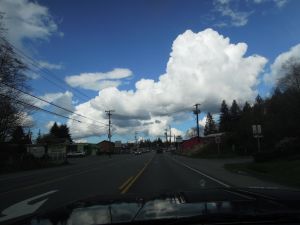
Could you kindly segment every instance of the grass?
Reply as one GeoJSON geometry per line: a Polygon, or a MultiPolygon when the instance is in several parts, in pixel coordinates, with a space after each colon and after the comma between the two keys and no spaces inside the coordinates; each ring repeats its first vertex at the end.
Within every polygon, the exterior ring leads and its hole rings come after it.
{"type": "Polygon", "coordinates": [[[272,160],[274,161],[264,162],[238,163],[236,164],[224,164],[224,168],[232,172],[240,173],[242,171],[255,176],[261,178],[265,180],[273,181],[281,184],[289,186],[300,187],[300,160],[272,160]]]}

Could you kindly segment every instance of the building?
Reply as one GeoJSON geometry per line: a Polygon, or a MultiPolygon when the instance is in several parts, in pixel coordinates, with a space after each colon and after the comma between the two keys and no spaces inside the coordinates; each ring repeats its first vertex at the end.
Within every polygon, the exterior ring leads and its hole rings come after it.
{"type": "Polygon", "coordinates": [[[102,141],[98,143],[99,151],[102,153],[110,153],[108,152],[112,153],[114,150],[114,143],[106,140],[105,140],[103,141],[102,141]]]}
{"type": "Polygon", "coordinates": [[[194,137],[192,138],[191,138],[187,140],[183,140],[180,145],[180,150],[183,152],[188,152],[193,150],[195,146],[202,145],[203,143],[202,137],[198,138],[199,137],[194,137]]]}
{"type": "Polygon", "coordinates": [[[221,143],[223,138],[224,138],[225,133],[213,133],[215,134],[210,134],[205,136],[202,138],[204,143],[204,144],[215,143],[221,143]]]}

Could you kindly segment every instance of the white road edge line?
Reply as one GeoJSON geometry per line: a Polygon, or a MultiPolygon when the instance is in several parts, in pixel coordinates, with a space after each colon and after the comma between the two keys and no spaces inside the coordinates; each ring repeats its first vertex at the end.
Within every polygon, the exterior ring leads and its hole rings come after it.
{"type": "Polygon", "coordinates": [[[179,161],[178,160],[168,156],[171,159],[177,163],[197,173],[209,179],[214,181],[223,186],[228,188],[231,187],[231,186],[221,181],[206,174],[196,169],[191,167],[186,164],[179,161]]]}

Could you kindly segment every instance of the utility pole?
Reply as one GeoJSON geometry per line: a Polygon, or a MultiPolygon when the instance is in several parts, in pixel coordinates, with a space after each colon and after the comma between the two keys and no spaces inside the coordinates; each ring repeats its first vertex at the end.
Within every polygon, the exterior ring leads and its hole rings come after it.
{"type": "Polygon", "coordinates": [[[170,134],[169,140],[171,146],[171,136],[172,138],[171,131],[171,126],[169,124],[169,136],[170,134]]]}
{"type": "Polygon", "coordinates": [[[109,142],[111,142],[111,135],[112,137],[111,132],[111,118],[112,112],[116,112],[113,110],[108,110],[106,111],[105,111],[108,116],[109,121],[109,125],[108,136],[109,142]]]}
{"type": "Polygon", "coordinates": [[[136,130],[135,132],[135,139],[136,149],[138,149],[138,141],[137,136],[138,132],[136,130]]]}
{"type": "Polygon", "coordinates": [[[168,143],[168,132],[167,134],[168,130],[169,129],[165,129],[165,132],[166,144],[168,143]]]}
{"type": "Polygon", "coordinates": [[[195,107],[194,111],[193,111],[196,116],[197,130],[197,137],[199,138],[200,137],[199,122],[199,116],[198,116],[201,112],[199,108],[200,104],[198,103],[194,105],[195,107]]]}

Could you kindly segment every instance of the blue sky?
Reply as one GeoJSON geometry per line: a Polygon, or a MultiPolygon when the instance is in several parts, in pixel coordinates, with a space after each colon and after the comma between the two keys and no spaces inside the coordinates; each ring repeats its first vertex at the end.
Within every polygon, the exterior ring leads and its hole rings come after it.
{"type": "MultiPolygon", "coordinates": [[[[88,115],[99,122],[107,122],[105,116],[96,114],[97,110],[103,111],[106,107],[117,107],[121,118],[123,112],[133,113],[127,118],[119,119],[114,130],[113,140],[132,140],[135,130],[141,130],[139,135],[155,137],[163,134],[163,127],[171,124],[176,134],[183,133],[194,125],[194,116],[185,108],[191,104],[186,105],[178,101],[168,103],[175,106],[167,112],[172,115],[166,117],[156,114],[161,103],[150,103],[152,109],[150,118],[144,119],[138,117],[144,113],[144,105],[139,103],[140,95],[136,94],[137,103],[129,108],[119,106],[124,99],[131,101],[128,97],[118,97],[120,102],[116,103],[114,99],[101,97],[101,93],[110,93],[118,96],[129,90],[136,92],[136,83],[142,79],[150,79],[163,87],[167,84],[160,84],[160,75],[167,74],[171,80],[178,77],[176,69],[180,71],[183,66],[180,61],[182,56],[185,42],[174,42],[181,35],[188,40],[193,36],[192,40],[197,47],[197,35],[203,37],[212,35],[210,31],[198,34],[208,28],[217,33],[216,39],[221,36],[230,38],[230,44],[246,43],[248,48],[242,58],[258,55],[263,57],[265,61],[261,58],[249,68],[249,74],[256,78],[257,85],[249,84],[253,90],[247,94],[234,92],[241,101],[248,100],[257,92],[266,97],[274,85],[274,82],[265,82],[264,77],[267,73],[272,78],[278,73],[270,67],[279,55],[290,50],[300,42],[299,17],[300,1],[292,0],[269,0],[229,1],[225,0],[205,1],[97,1],[50,1],[2,0],[2,4],[5,13],[12,18],[17,17],[27,20],[21,14],[23,9],[27,9],[36,20],[42,20],[34,26],[41,26],[49,32],[44,35],[40,32],[35,35],[31,32],[20,34],[15,31],[8,35],[7,39],[23,50],[37,61],[47,62],[50,73],[44,74],[50,78],[52,73],[59,77],[65,90],[60,89],[40,77],[35,78],[30,81],[34,93],[54,102],[58,102],[81,114],[88,115]],[[86,94],[89,98],[79,99],[76,92],[67,85],[65,81],[66,77],[77,76],[88,73],[87,77],[91,77],[96,73],[106,73],[116,68],[122,68],[129,71],[120,72],[115,76],[123,76],[118,81],[117,92],[100,89],[83,88],[83,81],[72,84],[74,88],[86,94]],[[171,72],[167,72],[167,64],[172,57],[177,65],[170,64],[171,72]],[[125,127],[127,121],[134,123],[135,119],[140,122],[133,126],[125,127]],[[19,4],[16,11],[10,11],[9,7],[14,4],[19,4]],[[142,125],[147,122],[152,123],[149,129],[142,125]],[[29,9],[31,4],[35,5],[37,12],[29,9]],[[178,116],[175,112],[179,109],[183,110],[178,116]],[[186,34],[186,30],[191,30],[194,34],[186,34]],[[90,102],[100,105],[96,106],[90,106],[90,102]],[[108,104],[101,108],[100,104],[108,104]],[[69,94],[64,93],[68,90],[69,94]]],[[[95,142],[107,138],[104,127],[97,134],[97,130],[90,131],[85,127],[69,124],[75,138],[95,142]]],[[[215,111],[222,96],[231,103],[233,94],[229,93],[214,96],[210,103],[207,97],[210,93],[206,90],[193,102],[204,101],[203,112],[215,111]]],[[[43,113],[37,112],[32,115],[35,122],[35,132],[39,127],[43,133],[47,132],[46,125],[51,120],[66,124],[66,120],[43,113]]],[[[241,84],[241,90],[245,87],[243,78],[237,85],[241,84]]],[[[223,51],[222,49],[207,49],[212,52],[223,51]]],[[[9,19],[7,25],[9,29],[14,29],[10,23],[9,19]]],[[[41,106],[51,110],[57,110],[46,105],[41,106]]],[[[204,84],[209,87],[214,88],[214,84],[204,84]]],[[[11,23],[14,26],[25,26],[21,24],[11,23]]],[[[228,79],[233,79],[228,70],[228,79]]],[[[196,54],[207,54],[199,50],[196,54]]],[[[203,66],[199,70],[210,70],[203,66]]],[[[147,99],[147,91],[142,95],[147,99]]],[[[153,93],[156,87],[148,90],[153,93]]],[[[196,72],[197,76],[202,77],[201,73],[196,72]]],[[[110,83],[117,80],[109,78],[110,83]]],[[[173,95],[167,90],[167,95],[173,95]]],[[[181,75],[190,77],[191,74],[181,75]]],[[[227,90],[235,87],[228,86],[227,90]]],[[[149,88],[143,84],[142,88],[149,88]]],[[[242,66],[239,71],[243,73],[242,66]]],[[[178,86],[179,90],[185,90],[178,86]]],[[[71,117],[75,115],[66,115],[71,117]]],[[[204,112],[201,117],[205,116],[204,112]]]]}

